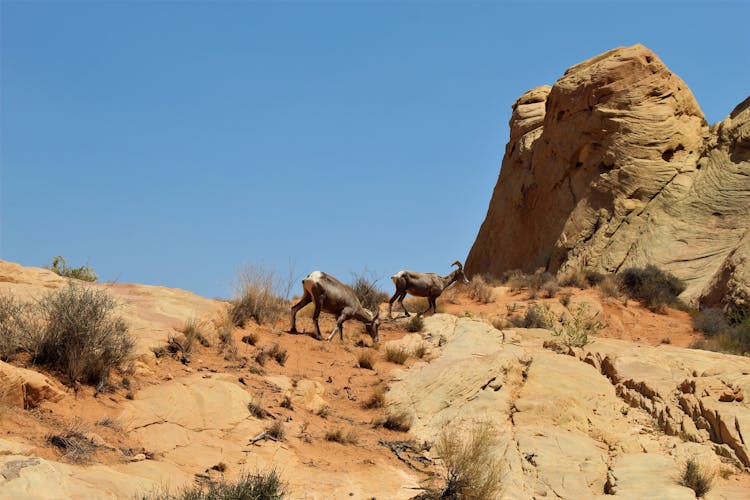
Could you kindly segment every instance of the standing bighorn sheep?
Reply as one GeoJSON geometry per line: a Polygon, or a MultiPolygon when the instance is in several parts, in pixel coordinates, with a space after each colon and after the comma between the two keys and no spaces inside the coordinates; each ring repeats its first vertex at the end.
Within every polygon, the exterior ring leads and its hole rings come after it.
{"type": "Polygon", "coordinates": [[[357,319],[365,324],[367,333],[371,336],[374,342],[378,342],[379,338],[378,330],[379,324],[379,308],[374,313],[363,307],[353,289],[331,276],[320,271],[314,271],[302,280],[304,293],[302,299],[291,308],[291,333],[297,333],[296,326],[296,316],[297,312],[311,302],[314,302],[313,320],[316,339],[322,340],[318,320],[321,310],[337,316],[337,325],[327,339],[329,342],[339,330],[341,340],[343,340],[343,323],[350,319],[357,319]]]}
{"type": "Polygon", "coordinates": [[[464,274],[462,264],[457,260],[450,265],[458,267],[448,275],[443,277],[433,273],[422,273],[405,270],[399,272],[391,277],[396,287],[396,291],[389,301],[389,308],[388,312],[389,318],[392,318],[392,304],[397,298],[407,317],[411,315],[404,305],[403,300],[407,293],[420,297],[427,297],[429,305],[427,309],[418,315],[424,314],[432,308],[433,312],[436,312],[436,298],[440,296],[444,290],[454,282],[460,279],[464,283],[470,283],[464,274]]]}

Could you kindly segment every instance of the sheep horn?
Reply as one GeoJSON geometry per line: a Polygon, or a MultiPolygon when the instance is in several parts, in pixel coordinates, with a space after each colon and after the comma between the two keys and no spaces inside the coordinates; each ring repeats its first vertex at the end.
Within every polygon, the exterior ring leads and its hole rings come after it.
{"type": "Polygon", "coordinates": [[[459,270],[462,270],[462,265],[460,261],[456,260],[450,265],[453,266],[457,266],[459,270]]]}

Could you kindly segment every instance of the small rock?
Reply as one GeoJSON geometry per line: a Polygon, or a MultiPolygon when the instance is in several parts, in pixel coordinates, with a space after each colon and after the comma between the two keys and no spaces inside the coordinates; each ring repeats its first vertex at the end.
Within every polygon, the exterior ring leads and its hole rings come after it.
{"type": "Polygon", "coordinates": [[[147,459],[146,455],[144,453],[140,453],[130,458],[130,461],[133,462],[143,461],[147,459]]]}

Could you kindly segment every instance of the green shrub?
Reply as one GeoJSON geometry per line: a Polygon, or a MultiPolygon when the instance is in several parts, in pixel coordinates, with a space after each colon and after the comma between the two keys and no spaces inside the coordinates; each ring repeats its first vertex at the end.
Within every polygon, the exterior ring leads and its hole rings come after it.
{"type": "Polygon", "coordinates": [[[241,272],[235,285],[235,297],[230,303],[229,315],[233,325],[242,328],[249,319],[255,320],[259,324],[272,323],[278,320],[288,309],[288,301],[276,295],[275,290],[281,286],[273,271],[260,266],[248,266],[241,272]]]}
{"type": "Polygon", "coordinates": [[[622,271],[618,276],[621,290],[631,298],[642,301],[645,307],[654,312],[662,311],[665,306],[674,306],[677,302],[677,298],[686,288],[686,284],[673,275],[665,272],[653,265],[649,265],[645,268],[629,268],[622,271]]]}
{"type": "Polygon", "coordinates": [[[61,256],[54,256],[51,266],[44,266],[48,269],[61,276],[67,277],[89,282],[95,282],[98,278],[95,272],[90,267],[82,266],[75,268],[68,266],[65,259],[61,256]]]}
{"type": "Polygon", "coordinates": [[[244,474],[235,482],[218,481],[211,481],[206,484],[194,484],[174,494],[167,491],[158,492],[138,496],[143,500],[280,500],[287,497],[286,485],[282,481],[274,469],[267,473],[244,474]]]}
{"type": "Polygon", "coordinates": [[[696,497],[703,497],[710,490],[713,477],[713,475],[703,471],[701,467],[695,459],[691,458],[686,462],[685,467],[681,475],[679,483],[682,485],[692,489],[695,493],[696,497]]]}
{"type": "Polygon", "coordinates": [[[377,288],[377,280],[372,277],[368,271],[353,274],[354,279],[350,285],[355,292],[363,307],[371,311],[377,311],[381,303],[387,301],[390,296],[377,288]]]}
{"type": "Polygon", "coordinates": [[[571,347],[584,347],[589,341],[589,335],[596,334],[607,326],[596,319],[596,315],[592,316],[588,314],[588,306],[582,302],[578,306],[572,318],[564,320],[561,327],[553,327],[553,335],[560,337],[566,346],[571,347]]]}

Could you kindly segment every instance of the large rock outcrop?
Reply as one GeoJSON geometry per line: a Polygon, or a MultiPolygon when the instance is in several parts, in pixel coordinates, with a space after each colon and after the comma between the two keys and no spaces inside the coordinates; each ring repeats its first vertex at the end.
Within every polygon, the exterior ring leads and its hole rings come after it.
{"type": "Polygon", "coordinates": [[[510,137],[486,218],[465,263],[468,273],[498,275],[511,268],[532,271],[542,266],[553,272],[582,266],[612,273],[627,267],[654,264],[686,281],[685,299],[713,304],[747,302],[750,295],[750,98],[746,99],[723,122],[710,127],[689,88],[646,47],[637,45],[610,51],[572,67],[554,85],[535,88],[517,99],[510,122],[510,137]]]}

